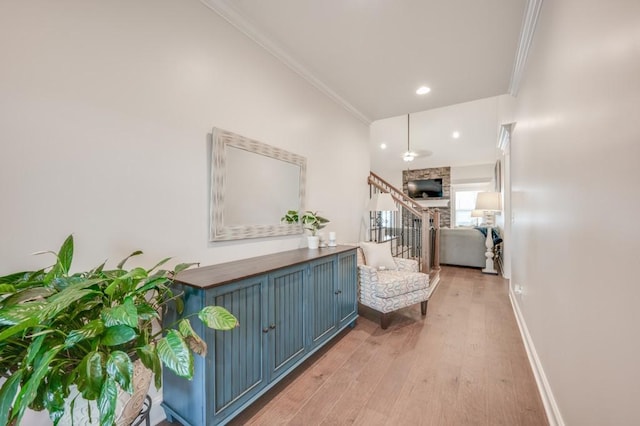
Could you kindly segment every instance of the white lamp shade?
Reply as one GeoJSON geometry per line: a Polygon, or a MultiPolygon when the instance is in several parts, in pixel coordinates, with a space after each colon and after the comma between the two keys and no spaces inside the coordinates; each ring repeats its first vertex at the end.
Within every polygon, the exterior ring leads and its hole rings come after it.
{"type": "Polygon", "coordinates": [[[389,193],[376,193],[371,198],[367,207],[367,210],[372,211],[398,211],[397,205],[389,193]]]}
{"type": "Polygon", "coordinates": [[[484,213],[483,210],[481,210],[475,209],[477,210],[472,210],[471,215],[471,217],[484,217],[484,213]]]}
{"type": "Polygon", "coordinates": [[[501,198],[501,193],[497,192],[481,192],[477,194],[476,205],[476,209],[484,211],[502,211],[501,198]]]}

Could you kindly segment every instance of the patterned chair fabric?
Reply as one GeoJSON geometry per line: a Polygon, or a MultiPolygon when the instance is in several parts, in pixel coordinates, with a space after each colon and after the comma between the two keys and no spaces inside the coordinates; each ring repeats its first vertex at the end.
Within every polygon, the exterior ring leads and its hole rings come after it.
{"type": "Polygon", "coordinates": [[[384,314],[418,303],[427,301],[431,293],[428,274],[418,272],[418,261],[411,259],[393,258],[398,268],[397,270],[387,270],[379,271],[372,267],[363,264],[358,265],[359,275],[359,299],[360,303],[384,314]]]}

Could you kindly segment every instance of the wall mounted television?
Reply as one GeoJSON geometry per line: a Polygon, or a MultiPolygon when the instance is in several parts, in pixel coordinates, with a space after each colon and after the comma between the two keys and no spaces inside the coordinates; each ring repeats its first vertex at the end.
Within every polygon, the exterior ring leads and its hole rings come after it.
{"type": "Polygon", "coordinates": [[[408,196],[413,199],[443,198],[443,178],[436,178],[434,179],[419,179],[409,180],[407,184],[408,188],[408,196]]]}

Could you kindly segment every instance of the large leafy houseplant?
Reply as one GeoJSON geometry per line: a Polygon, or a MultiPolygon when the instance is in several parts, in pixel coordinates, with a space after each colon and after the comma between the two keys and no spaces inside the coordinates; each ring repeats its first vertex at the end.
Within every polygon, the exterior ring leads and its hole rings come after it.
{"type": "MultiPolygon", "coordinates": [[[[55,255],[56,263],[44,269],[11,274],[0,278],[0,374],[6,378],[0,389],[0,424],[20,424],[26,409],[47,410],[52,421],[57,425],[64,413],[65,401],[73,384],[85,400],[96,400],[102,425],[113,425],[118,388],[132,392],[133,360],[138,359],[155,374],[155,387],[161,387],[162,365],[188,380],[193,376],[193,353],[206,354],[206,345],[194,331],[187,316],[174,324],[162,325],[161,317],[171,302],[180,313],[183,305],[181,294],[175,294],[171,287],[174,275],[193,264],[178,264],[173,271],[160,269],[170,258],[163,260],[150,269],[139,268],[124,269],[124,264],[131,257],[142,253],[136,251],[119,263],[115,269],[107,269],[104,263],[89,271],[74,273],[69,272],[74,251],[73,238],[69,236],[55,255]]],[[[197,316],[209,327],[222,331],[237,327],[237,319],[222,307],[207,306],[197,316]]]]}

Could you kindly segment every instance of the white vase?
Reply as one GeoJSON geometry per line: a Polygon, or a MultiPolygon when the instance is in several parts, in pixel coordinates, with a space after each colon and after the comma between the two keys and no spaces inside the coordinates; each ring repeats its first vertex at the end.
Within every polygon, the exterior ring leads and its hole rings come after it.
{"type": "MultiPolygon", "coordinates": [[[[115,422],[116,426],[129,426],[136,418],[139,414],[141,410],[153,376],[152,371],[146,368],[139,359],[134,362],[133,384],[134,388],[133,394],[129,394],[118,387],[118,400],[116,405],[115,422]]],[[[75,426],[95,426],[100,424],[99,417],[99,412],[96,401],[87,401],[79,394],[76,387],[72,386],[70,389],[70,394],[65,403],[65,413],[58,424],[60,426],[74,425],[75,426]],[[71,403],[75,398],[74,409],[72,413],[71,409],[71,403]]]]}
{"type": "Polygon", "coordinates": [[[318,249],[319,245],[319,237],[317,236],[308,236],[308,248],[311,249],[318,249]]]}

